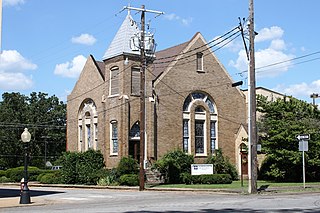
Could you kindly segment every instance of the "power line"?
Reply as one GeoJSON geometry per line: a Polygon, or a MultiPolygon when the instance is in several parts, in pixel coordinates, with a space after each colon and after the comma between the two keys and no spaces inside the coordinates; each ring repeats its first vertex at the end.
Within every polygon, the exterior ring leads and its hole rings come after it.
{"type": "MultiPolygon", "coordinates": [[[[206,49],[201,50],[201,51],[205,51],[219,45],[220,44],[229,39],[237,34],[239,34],[239,31],[238,31],[234,33],[215,44],[205,48],[206,49]]],[[[190,55],[180,58],[174,59],[170,61],[156,62],[157,61],[162,59],[160,58],[161,59],[156,59],[156,61],[152,64],[157,64],[170,63],[174,61],[177,61],[192,57],[195,55],[190,55]]],[[[182,53],[172,56],[170,56],[170,58],[173,57],[184,55],[190,52],[197,50],[206,46],[207,46],[208,42],[207,44],[205,44],[199,47],[193,49],[184,53],[182,53]]],[[[221,46],[223,46],[223,47],[227,44],[221,46]]],[[[230,43],[229,41],[228,43],[230,43]]],[[[220,49],[219,47],[218,49],[220,49]]]]}
{"type": "MultiPolygon", "coordinates": [[[[219,40],[220,39],[221,39],[232,32],[237,29],[239,30],[239,26],[235,27],[231,30],[221,36],[218,37],[210,41],[205,44],[198,47],[185,52],[169,56],[158,58],[155,60],[161,60],[175,57],[189,53],[199,49],[208,45],[214,42],[219,40]]],[[[218,44],[222,43],[220,42],[218,43],[216,44],[218,44]]],[[[224,38],[223,42],[225,40],[224,38]]]]}
{"type": "MultiPolygon", "coordinates": [[[[258,67],[254,69],[258,70],[274,66],[285,63],[297,60],[303,58],[318,54],[320,54],[320,51],[318,51],[308,54],[304,55],[294,58],[278,62],[274,63],[273,63],[259,67],[258,67]]],[[[235,74],[241,75],[247,72],[248,72],[248,70],[244,70],[238,73],[235,74]]],[[[319,59],[317,58],[314,59],[305,61],[306,62],[317,60],[319,59]]],[[[301,63],[297,63],[295,64],[299,64],[301,63]]]]}

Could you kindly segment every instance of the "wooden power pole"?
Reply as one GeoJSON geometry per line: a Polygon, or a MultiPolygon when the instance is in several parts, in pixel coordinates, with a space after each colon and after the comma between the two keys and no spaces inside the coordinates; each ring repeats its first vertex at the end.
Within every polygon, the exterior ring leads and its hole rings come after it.
{"type": "Polygon", "coordinates": [[[145,189],[145,183],[144,178],[145,174],[144,167],[144,163],[145,142],[145,117],[146,119],[145,102],[146,95],[145,88],[145,76],[146,62],[145,41],[145,12],[155,13],[161,15],[159,14],[163,14],[163,12],[156,11],[144,9],[146,8],[143,4],[141,8],[125,7],[125,9],[140,11],[141,13],[141,22],[140,43],[140,61],[141,65],[140,78],[140,162],[139,167],[140,165],[139,180],[139,190],[142,191],[145,189]]]}
{"type": "Polygon", "coordinates": [[[254,9],[253,0],[249,0],[249,58],[249,85],[248,89],[249,97],[249,117],[248,121],[249,127],[249,166],[249,182],[248,193],[257,193],[257,137],[256,114],[256,92],[255,69],[254,43],[255,32],[254,29],[254,9]]]}

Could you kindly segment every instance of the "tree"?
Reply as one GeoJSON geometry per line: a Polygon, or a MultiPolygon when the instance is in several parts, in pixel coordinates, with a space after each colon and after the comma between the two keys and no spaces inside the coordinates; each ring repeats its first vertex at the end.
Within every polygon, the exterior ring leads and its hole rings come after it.
{"type": "Polygon", "coordinates": [[[298,148],[299,144],[296,136],[300,134],[310,134],[309,151],[305,152],[306,156],[306,174],[307,180],[320,180],[320,136],[319,132],[320,126],[320,111],[312,105],[300,100],[291,97],[287,97],[271,102],[267,101],[266,97],[258,96],[257,99],[257,110],[262,113],[262,117],[258,122],[258,129],[259,139],[263,149],[267,156],[261,167],[258,178],[281,181],[301,181],[302,177],[302,155],[298,148]]]}
{"type": "Polygon", "coordinates": [[[39,93],[32,92],[29,97],[18,93],[3,93],[1,102],[0,103],[0,122],[1,126],[0,133],[0,167],[7,168],[17,167],[23,165],[23,145],[20,138],[24,128],[27,128],[33,137],[29,145],[30,157],[30,165],[41,167],[45,167],[45,157],[52,162],[60,156],[63,151],[65,151],[65,138],[66,130],[65,126],[66,122],[66,105],[55,96],[48,97],[48,94],[39,92],[39,93]]]}

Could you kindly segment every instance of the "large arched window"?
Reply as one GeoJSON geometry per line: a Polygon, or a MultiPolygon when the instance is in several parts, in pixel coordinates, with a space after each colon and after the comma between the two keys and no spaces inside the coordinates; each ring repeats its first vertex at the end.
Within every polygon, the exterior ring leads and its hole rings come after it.
{"type": "Polygon", "coordinates": [[[198,156],[206,156],[209,152],[214,154],[214,150],[217,148],[216,137],[217,119],[216,108],[212,99],[210,96],[203,92],[193,92],[187,96],[184,102],[183,107],[183,148],[184,152],[198,156]]]}
{"type": "Polygon", "coordinates": [[[98,139],[97,135],[98,133],[98,116],[96,106],[92,99],[86,99],[81,105],[79,110],[78,117],[78,150],[81,151],[86,151],[89,149],[97,149],[97,145],[98,139]]]}

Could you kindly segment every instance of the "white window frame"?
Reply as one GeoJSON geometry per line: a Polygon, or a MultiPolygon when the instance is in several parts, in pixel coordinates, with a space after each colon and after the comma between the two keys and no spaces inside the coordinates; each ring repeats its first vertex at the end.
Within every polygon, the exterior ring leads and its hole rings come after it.
{"type": "Polygon", "coordinates": [[[201,52],[197,52],[196,55],[196,60],[197,58],[196,63],[196,68],[197,72],[204,72],[204,64],[203,64],[204,62],[203,57],[203,53],[201,52]]]}
{"type": "Polygon", "coordinates": [[[97,148],[98,138],[96,130],[98,122],[98,116],[95,104],[94,104],[93,100],[89,99],[82,103],[82,107],[79,111],[78,118],[78,151],[87,151],[88,149],[92,149],[96,150],[97,148]],[[88,135],[88,128],[90,128],[90,135],[88,135]],[[88,140],[89,136],[90,138],[90,143],[88,140]]]}
{"type": "Polygon", "coordinates": [[[116,120],[112,120],[110,123],[110,155],[114,156],[117,155],[118,155],[119,149],[119,133],[118,122],[116,120]],[[118,151],[114,152],[114,142],[113,127],[115,124],[117,128],[117,150],[118,151]]]}
{"type": "MultiPolygon", "coordinates": [[[[211,122],[215,122],[215,141],[214,148],[217,149],[218,147],[218,117],[216,111],[216,106],[211,98],[206,94],[202,92],[195,92],[191,94],[184,100],[190,102],[187,107],[184,102],[183,109],[184,109],[183,114],[183,121],[188,120],[189,135],[188,144],[188,152],[190,155],[193,151],[194,156],[208,156],[208,153],[211,153],[211,122]],[[203,127],[204,135],[203,133],[204,147],[204,153],[196,153],[196,149],[195,145],[196,141],[195,124],[198,119],[204,121],[203,127]],[[202,107],[204,111],[200,112],[196,112],[196,107],[202,107]],[[207,103],[206,103],[209,98],[212,104],[211,109],[207,103]],[[194,99],[193,94],[195,93],[202,93],[202,96],[197,95],[194,99]],[[191,149],[191,141],[194,146],[194,150],[191,149]],[[191,127],[192,125],[195,131],[191,131],[191,127]],[[191,109],[194,109],[193,113],[190,113],[191,109]],[[198,104],[194,107],[195,102],[198,104]],[[208,106],[208,111],[206,107],[203,106],[208,106]],[[191,117],[190,114],[195,115],[191,117]]],[[[184,136],[184,132],[182,134],[182,147],[184,150],[184,136]]],[[[183,122],[181,126],[184,127],[184,123],[183,122]]],[[[182,127],[182,131],[185,130],[182,127]]]]}

